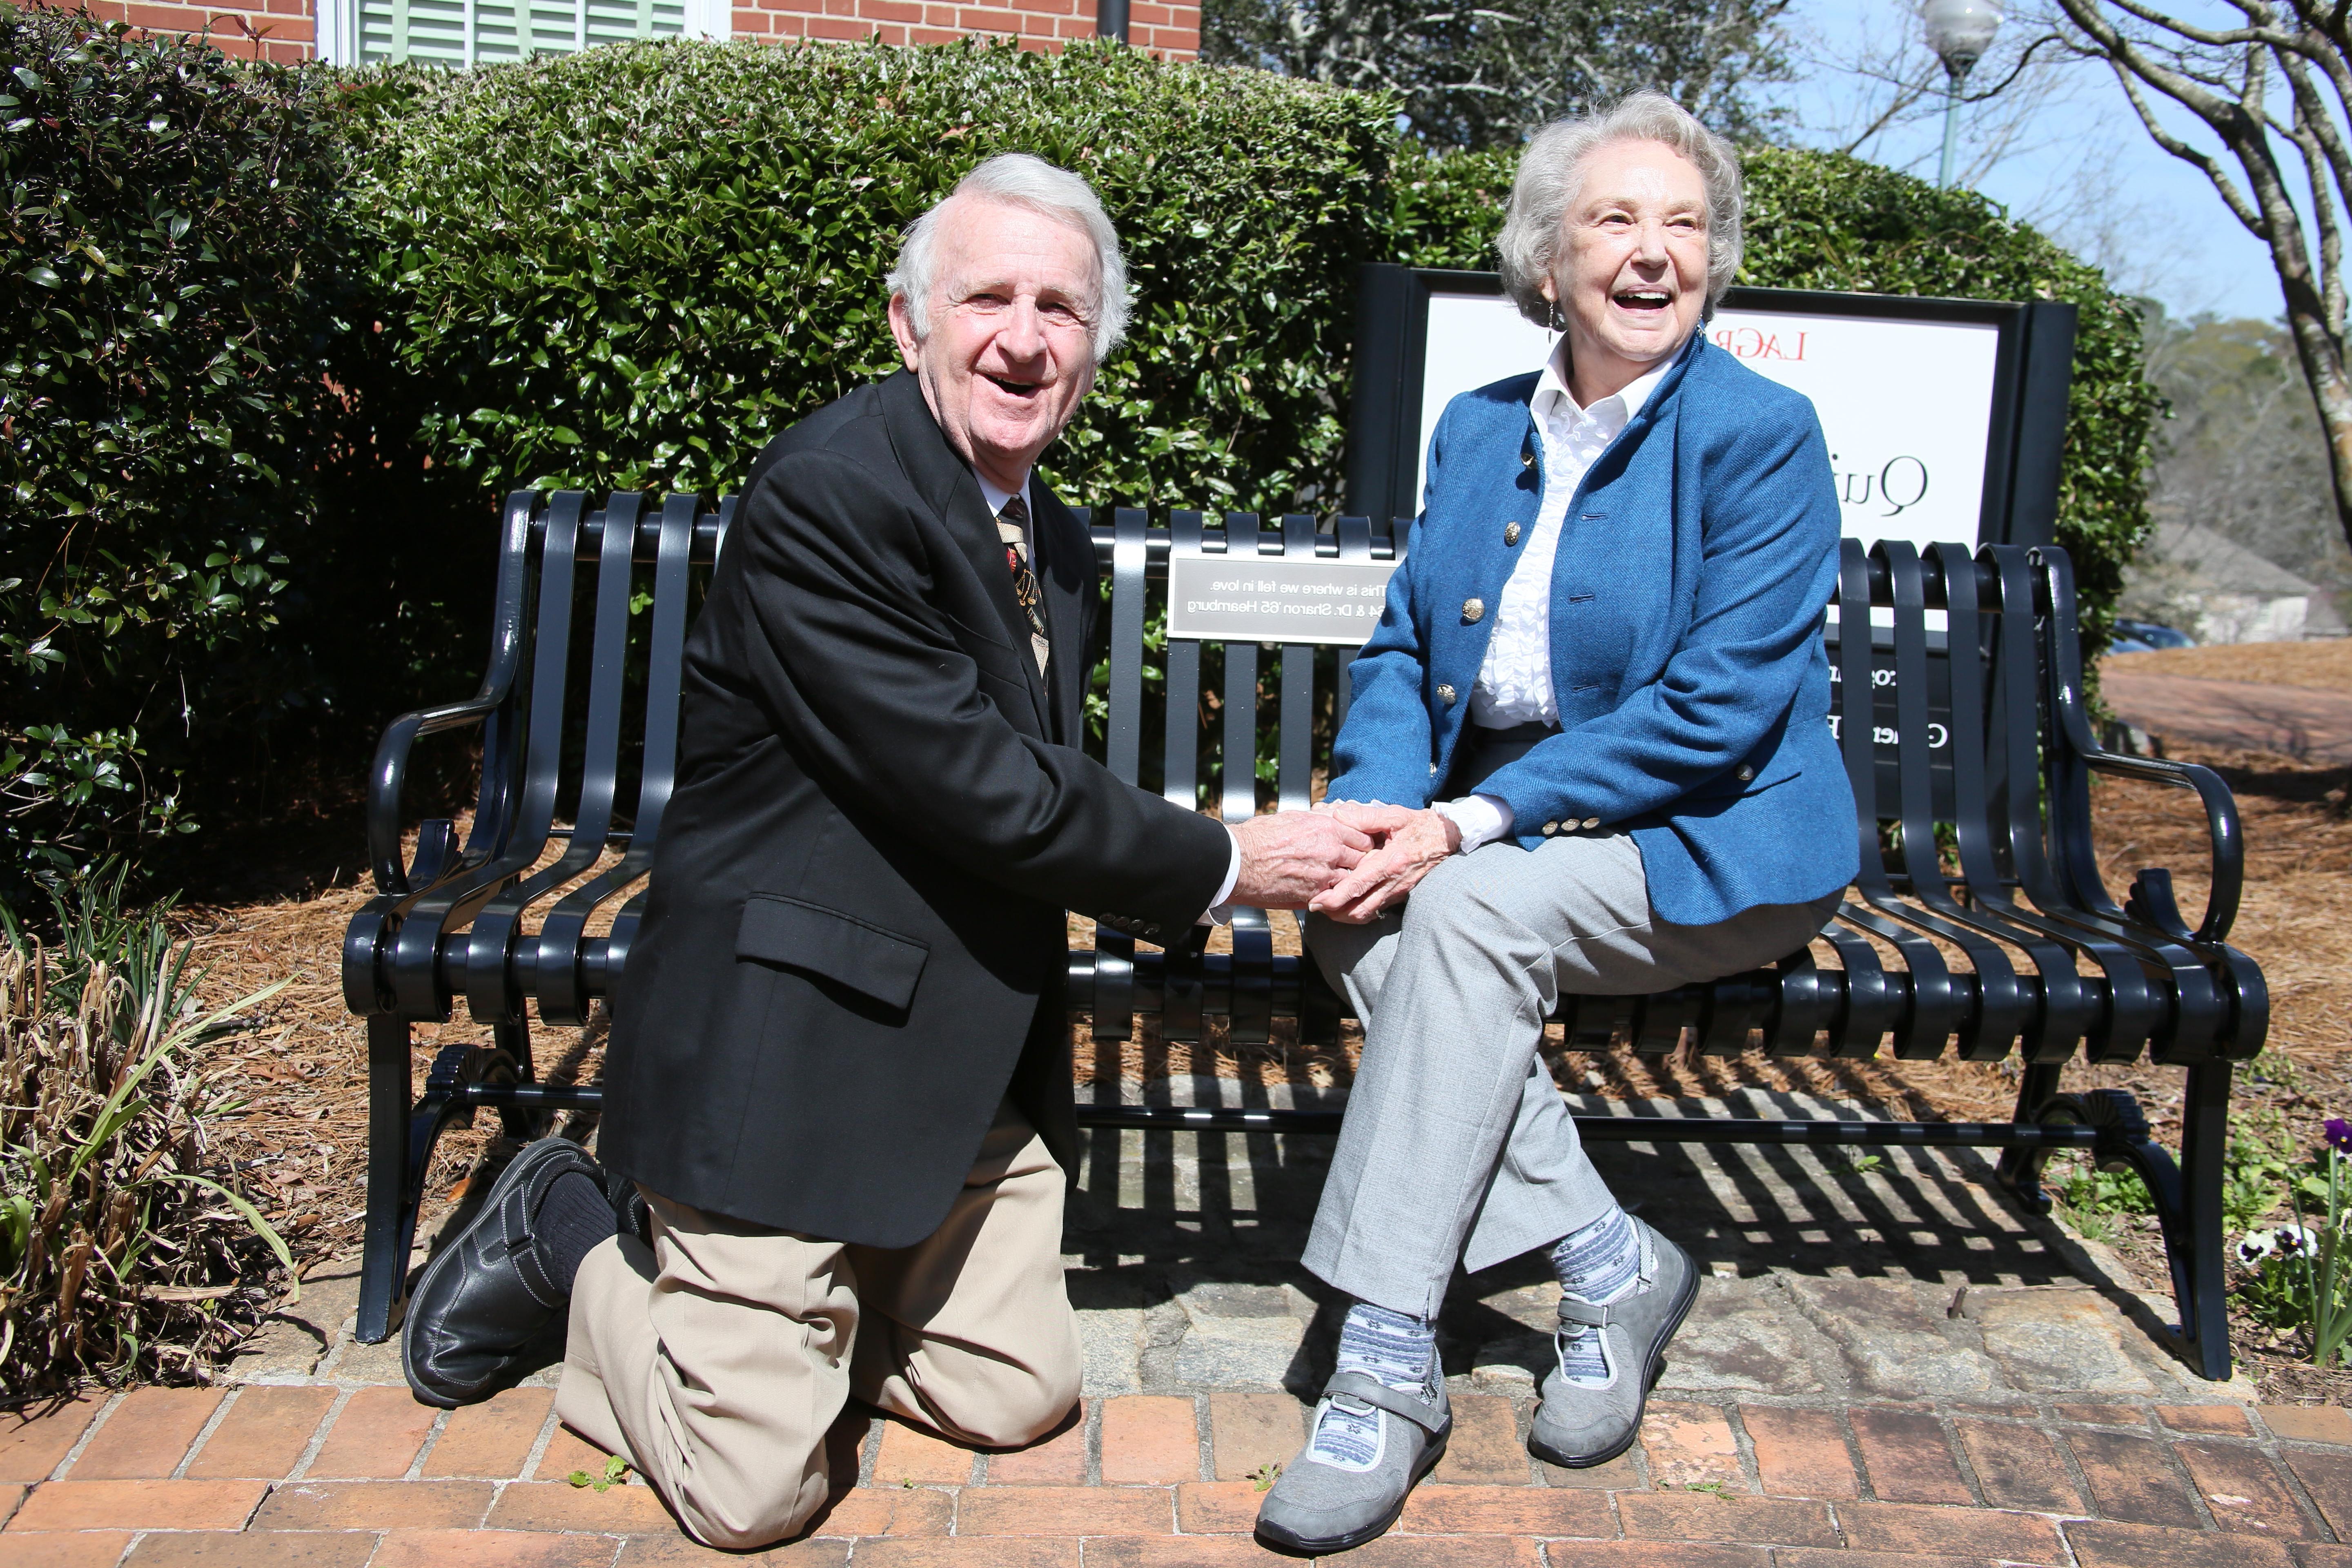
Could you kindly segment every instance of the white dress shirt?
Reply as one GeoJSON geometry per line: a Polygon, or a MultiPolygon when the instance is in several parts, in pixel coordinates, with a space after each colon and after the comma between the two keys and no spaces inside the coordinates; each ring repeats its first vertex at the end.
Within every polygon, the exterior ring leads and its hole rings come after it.
{"type": "MultiPolygon", "coordinates": [[[[1502,591],[1484,661],[1471,696],[1469,722],[1497,731],[1531,723],[1557,724],[1559,712],[1552,678],[1549,618],[1555,559],[1569,507],[1589,468],[1635,415],[1680,354],[1673,356],[1588,409],[1578,405],[1565,376],[1570,344],[1563,336],[1543,366],[1529,408],[1542,448],[1543,482],[1538,514],[1502,591]]],[[[1514,821],[1510,807],[1496,795],[1475,794],[1435,806],[1461,829],[1463,852],[1509,835],[1514,821]]]]}
{"type": "MultiPolygon", "coordinates": [[[[1004,505],[1016,495],[1025,496],[1029,476],[1024,474],[1018,488],[1013,490],[1005,490],[999,488],[975,468],[973,470],[992,515],[1001,513],[1004,505]]],[[[1034,546],[1034,535],[1028,542],[1034,546]]]]}
{"type": "MultiPolygon", "coordinates": [[[[1202,921],[1223,924],[1230,920],[1227,905],[1241,871],[1242,855],[1238,838],[1231,837],[1231,851],[1227,872],[1213,902],[1213,907],[1201,917],[1202,921]]],[[[975,468],[973,471],[992,515],[1000,514],[1004,505],[1017,494],[1026,495],[1029,476],[1024,475],[1018,490],[1005,490],[995,485],[975,468]]],[[[1032,521],[1024,530],[1027,554],[1034,566],[1037,560],[1035,546],[1034,510],[1033,504],[1030,508],[1032,521]]]]}

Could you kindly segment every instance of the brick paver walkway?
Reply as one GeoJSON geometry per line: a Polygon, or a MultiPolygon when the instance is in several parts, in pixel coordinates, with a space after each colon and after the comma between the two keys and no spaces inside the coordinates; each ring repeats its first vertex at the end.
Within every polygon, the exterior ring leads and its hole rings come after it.
{"type": "MultiPolygon", "coordinates": [[[[1890,1149],[1867,1164],[1800,1150],[1611,1142],[1594,1152],[1608,1181],[1674,1227],[1708,1271],[1693,1315],[1675,1342],[1640,1448],[1610,1468],[1573,1474],[1532,1463],[1521,1446],[1558,1296],[1539,1257],[1457,1280],[1438,1329],[1458,1418],[1453,1447],[1391,1535],[1352,1556],[1366,1563],[1453,1568],[2352,1568],[2352,1439],[2346,1411],[2251,1407],[2252,1384],[2198,1382],[2158,1342],[2170,1301],[2140,1294],[2102,1249],[2004,1205],[1988,1162],[1973,1152],[1890,1149]]],[[[832,1473],[858,1479],[780,1563],[885,1568],[1154,1568],[1276,1561],[1250,1540],[1264,1467],[1293,1458],[1336,1339],[1338,1303],[1297,1266],[1331,1144],[1328,1137],[1097,1137],[1071,1205],[1066,1254],[1089,1393],[1083,1423],[1027,1452],[981,1456],[866,1415],[838,1427],[832,1473]]],[[[324,1263],[226,1372],[235,1389],[143,1390],[0,1422],[0,1564],[507,1565],[543,1568],[723,1561],[686,1540],[648,1487],[573,1488],[563,1478],[604,1460],[551,1420],[553,1364],[491,1403],[446,1415],[415,1404],[401,1378],[397,1343],[356,1343],[356,1265],[324,1263]]],[[[1741,1095],[1680,1105],[1683,1114],[1822,1115],[1834,1108],[1802,1094],[1741,1095]]],[[[1161,1086],[1185,1104],[1234,1085],[1192,1079],[1161,1086]]]]}
{"type": "MultiPolygon", "coordinates": [[[[1349,1561],[1433,1568],[1591,1564],[1668,1568],[2348,1568],[2352,1536],[2352,1417],[2341,1409],[2200,1405],[1858,1405],[1843,1409],[1677,1400],[1654,1405],[1641,1448],[1605,1469],[1575,1474],[1531,1462],[1521,1446],[1528,1402],[1475,1394],[1459,1398],[1454,1444],[1395,1532],[1349,1561]]],[[[595,1492],[560,1479],[576,1469],[601,1470],[603,1457],[553,1423],[549,1389],[524,1387],[449,1415],[419,1407],[402,1387],[249,1386],[235,1390],[149,1390],[77,1404],[0,1427],[0,1565],[178,1564],[581,1568],[723,1560],[684,1539],[652,1491],[639,1483],[595,1492]]],[[[1082,1424],[1027,1452],[976,1455],[889,1421],[858,1419],[837,1429],[843,1475],[854,1445],[861,1483],[840,1495],[809,1538],[766,1555],[778,1563],[909,1568],[1167,1568],[1276,1561],[1250,1541],[1260,1466],[1289,1459],[1299,1439],[1303,1408],[1284,1394],[1229,1393],[1090,1399],[1082,1424]]]]}

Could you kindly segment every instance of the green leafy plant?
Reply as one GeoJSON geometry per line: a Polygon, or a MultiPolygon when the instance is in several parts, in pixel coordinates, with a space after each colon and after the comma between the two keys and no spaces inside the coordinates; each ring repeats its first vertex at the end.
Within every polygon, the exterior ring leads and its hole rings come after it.
{"type": "Polygon", "coordinates": [[[575,1469],[566,1477],[568,1483],[577,1489],[590,1489],[599,1493],[606,1492],[613,1485],[625,1484],[632,1468],[619,1456],[610,1456],[599,1473],[593,1474],[585,1469],[575,1469]]]}
{"type": "MultiPolygon", "coordinates": [[[[2224,1160],[2224,1219],[2232,1230],[2243,1230],[2273,1211],[2285,1200],[2297,1151],[2281,1119],[2275,1113],[2234,1126],[2224,1160]]],[[[2093,1239],[2110,1240],[2120,1231],[2123,1216],[2152,1215],[2155,1204],[2138,1174],[2130,1169],[2113,1171],[2098,1168],[2086,1154],[2059,1155],[2048,1182],[2069,1224],[2093,1239]]]]}
{"type": "Polygon", "coordinates": [[[2240,1242],[2237,1255],[2251,1277],[2240,1289],[2240,1298],[2255,1320],[2274,1330],[2301,1332],[2312,1364],[2322,1369],[2343,1363],[2346,1341],[2352,1336],[2352,1240],[2346,1233],[2352,1212],[2352,1181],[2347,1181],[2347,1156],[2352,1156],[2352,1122],[2334,1118],[2326,1121],[2324,1144],[2293,1174],[2285,1188],[2295,1221],[2270,1231],[2251,1231],[2240,1242]],[[2305,1207],[2306,1198],[2317,1204],[2316,1211],[2305,1207]]]}
{"type": "Polygon", "coordinates": [[[2062,1192],[2053,1194],[2057,1204],[2059,1217],[2080,1236],[2090,1241],[2111,1243],[2124,1233],[2118,1210],[2111,1207],[2075,1206],[2065,1202],[2062,1192]]]}
{"type": "Polygon", "coordinates": [[[2055,1184],[2057,1200],[2075,1214],[2094,1214],[2105,1216],[2153,1214],[2153,1200],[2136,1171],[2112,1171],[2101,1168],[2085,1156],[2077,1156],[2055,1184]]]}
{"type": "Polygon", "coordinates": [[[2272,1213],[2285,1198],[2293,1174],[2296,1148],[2280,1116],[2273,1112],[2252,1125],[2233,1128],[2224,1163],[2223,1205],[2226,1224],[2233,1230],[2244,1230],[2272,1213]],[[2270,1125],[2267,1133],[2263,1129],[2263,1121],[2270,1125]]]}
{"type": "Polygon", "coordinates": [[[1127,345],[1106,364],[1077,420],[1047,458],[1052,479],[1082,502],[1296,510],[1307,497],[1337,502],[1356,264],[1387,258],[1380,191],[1396,140],[1389,100],[1251,71],[1166,66],[1117,45],[1083,41],[1054,56],[1003,45],[791,47],[709,43],[622,45],[497,69],[418,75],[371,128],[358,156],[352,205],[368,229],[385,345],[410,387],[416,443],[479,498],[523,484],[737,489],[758,447],[792,421],[897,365],[881,287],[902,228],[981,159],[1003,150],[1032,151],[1088,177],[1120,230],[1138,300],[1127,345]]]}
{"type": "Polygon", "coordinates": [[[303,683],[300,668],[266,647],[289,591],[289,552],[301,548],[314,503],[310,476],[345,405],[326,373],[341,327],[340,145],[332,84],[324,74],[233,61],[202,40],[146,35],[76,12],[0,5],[0,264],[9,304],[0,311],[0,889],[81,869],[109,847],[186,829],[181,776],[201,752],[238,742],[303,683]]]}
{"type": "Polygon", "coordinates": [[[268,1309],[278,1278],[292,1278],[288,1248],[208,1148],[207,1124],[240,1107],[198,1063],[204,1047],[239,1028],[238,1017],[282,987],[281,983],[217,1011],[200,1007],[186,944],[174,942],[160,911],[124,912],[118,901],[122,878],[118,870],[60,896],[54,944],[28,936],[5,904],[0,910],[0,1388],[14,1395],[61,1391],[81,1381],[199,1377],[268,1309]]]}

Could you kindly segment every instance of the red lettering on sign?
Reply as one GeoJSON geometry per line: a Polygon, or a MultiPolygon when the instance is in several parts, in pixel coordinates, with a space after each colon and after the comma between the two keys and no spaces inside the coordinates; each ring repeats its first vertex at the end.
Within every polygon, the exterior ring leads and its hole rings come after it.
{"type": "Polygon", "coordinates": [[[1726,327],[1715,334],[1715,343],[1742,360],[1759,359],[1801,363],[1806,357],[1806,331],[1795,333],[1792,353],[1776,332],[1769,334],[1753,327],[1733,328],[1726,327]]]}

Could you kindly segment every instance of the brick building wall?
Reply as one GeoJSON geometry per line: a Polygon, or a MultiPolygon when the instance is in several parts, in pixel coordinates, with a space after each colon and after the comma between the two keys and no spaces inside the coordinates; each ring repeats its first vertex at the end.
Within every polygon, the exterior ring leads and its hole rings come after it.
{"type": "MultiPolygon", "coordinates": [[[[1097,0],[995,0],[971,5],[954,0],[716,0],[710,14],[729,16],[732,36],[775,42],[804,40],[854,41],[877,36],[887,44],[950,42],[965,36],[1014,37],[1028,47],[1055,49],[1069,39],[1095,35],[1097,0]]],[[[226,5],[189,5],[172,0],[89,0],[93,16],[158,32],[191,33],[208,30],[220,48],[241,57],[294,62],[322,53],[337,58],[352,58],[352,46],[338,43],[339,30],[354,30],[352,0],[341,0],[346,12],[329,15],[323,41],[317,8],[339,0],[236,0],[226,5]]],[[[1199,45],[1199,0],[1130,0],[1129,42],[1168,59],[1195,58],[1199,45]]]]}
{"type": "Polygon", "coordinates": [[[232,8],[127,0],[88,0],[88,10],[100,20],[126,22],[143,30],[160,33],[194,33],[209,31],[215,43],[228,55],[289,63],[312,58],[318,50],[313,0],[247,0],[232,8]]]}
{"type": "MultiPolygon", "coordinates": [[[[732,11],[732,31],[737,37],[856,40],[878,34],[886,44],[948,43],[966,35],[1015,36],[1029,47],[1053,48],[1068,39],[1094,36],[1097,24],[1094,0],[1008,0],[1000,4],[962,4],[953,0],[737,0],[732,11]]],[[[1199,48],[1199,4],[1154,4],[1135,0],[1130,6],[1129,42],[1171,59],[1193,59],[1199,48]]]]}

